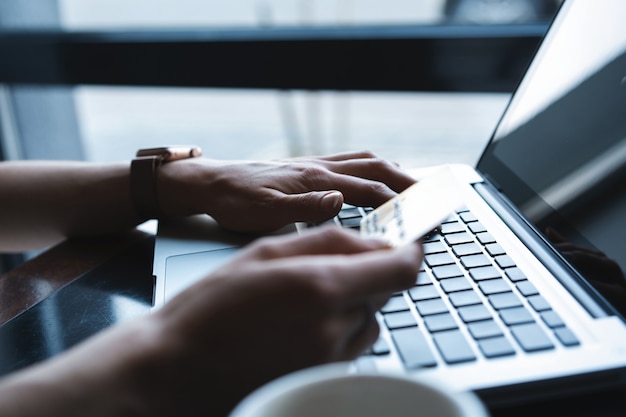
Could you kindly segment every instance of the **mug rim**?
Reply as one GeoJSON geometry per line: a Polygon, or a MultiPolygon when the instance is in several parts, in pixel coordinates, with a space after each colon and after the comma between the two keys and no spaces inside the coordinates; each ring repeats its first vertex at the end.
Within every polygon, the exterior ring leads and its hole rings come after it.
{"type": "Polygon", "coordinates": [[[400,382],[424,387],[438,394],[461,412],[462,417],[488,417],[489,413],[483,403],[473,392],[453,390],[434,378],[428,378],[418,375],[409,375],[401,373],[384,373],[370,372],[358,373],[350,372],[352,362],[338,362],[305,368],[282,376],[265,384],[248,395],[233,409],[229,417],[249,417],[254,415],[255,410],[265,406],[285,393],[327,381],[332,381],[369,378],[384,381],[400,382]]]}

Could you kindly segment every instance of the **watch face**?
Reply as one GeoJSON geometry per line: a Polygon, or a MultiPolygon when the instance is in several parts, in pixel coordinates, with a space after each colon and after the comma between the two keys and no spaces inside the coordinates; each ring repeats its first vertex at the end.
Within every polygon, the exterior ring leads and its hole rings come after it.
{"type": "Polygon", "coordinates": [[[202,154],[201,148],[194,146],[170,146],[168,147],[162,147],[143,149],[139,150],[136,155],[137,157],[156,156],[160,156],[164,162],[169,161],[189,158],[198,157],[202,154]]]}

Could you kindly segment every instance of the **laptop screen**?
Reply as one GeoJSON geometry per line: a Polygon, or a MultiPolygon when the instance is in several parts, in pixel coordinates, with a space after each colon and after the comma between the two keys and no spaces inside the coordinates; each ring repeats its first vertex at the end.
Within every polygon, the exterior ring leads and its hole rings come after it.
{"type": "Polygon", "coordinates": [[[494,134],[478,165],[478,169],[491,180],[596,288],[621,312],[626,312],[626,282],[622,271],[626,271],[626,27],[624,23],[626,4],[623,0],[598,1],[566,1],[494,134]]]}

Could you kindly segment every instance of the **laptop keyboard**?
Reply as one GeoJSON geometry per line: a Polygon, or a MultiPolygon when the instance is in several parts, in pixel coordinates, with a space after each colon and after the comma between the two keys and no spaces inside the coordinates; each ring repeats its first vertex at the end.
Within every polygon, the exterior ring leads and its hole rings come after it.
{"type": "MultiPolygon", "coordinates": [[[[489,360],[519,354],[554,350],[558,345],[568,348],[580,345],[580,341],[474,215],[468,210],[460,210],[442,223],[440,227],[423,238],[424,261],[413,288],[394,295],[380,311],[381,323],[389,332],[391,341],[405,368],[437,367],[444,363],[450,365],[476,361],[479,357],[489,360]]],[[[345,227],[358,229],[362,217],[373,209],[347,206],[330,222],[345,227]]],[[[392,355],[393,350],[382,336],[371,348],[367,354],[379,356],[392,355]]]]}

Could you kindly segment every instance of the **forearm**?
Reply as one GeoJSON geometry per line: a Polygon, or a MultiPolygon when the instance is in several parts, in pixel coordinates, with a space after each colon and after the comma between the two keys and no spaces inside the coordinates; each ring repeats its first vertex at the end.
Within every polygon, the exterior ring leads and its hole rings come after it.
{"type": "Polygon", "coordinates": [[[0,416],[61,416],[65,417],[82,416],[100,417],[111,416],[161,416],[170,415],[171,403],[166,389],[168,385],[163,383],[171,373],[167,370],[163,359],[161,342],[165,339],[158,336],[150,321],[144,319],[112,329],[52,360],[6,377],[0,381],[0,416]]]}
{"type": "Polygon", "coordinates": [[[0,250],[27,250],[48,245],[65,237],[94,235],[118,232],[136,225],[140,220],[135,213],[130,198],[129,163],[109,164],[98,164],[78,162],[51,162],[22,161],[0,163],[0,228],[1,232],[0,250]]]}

